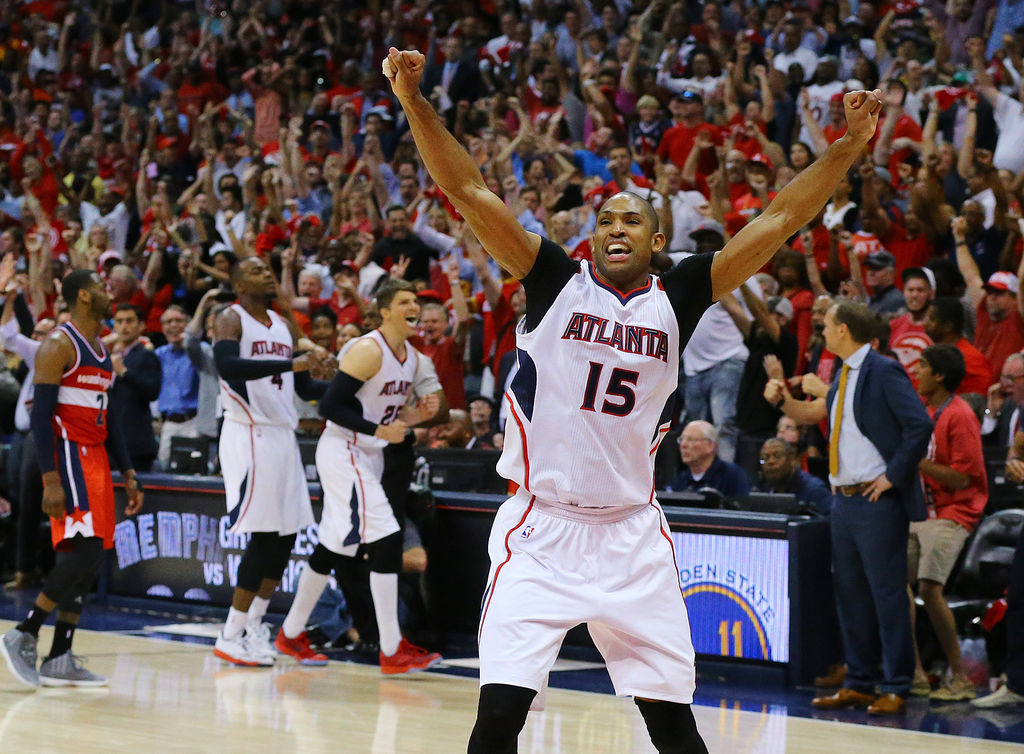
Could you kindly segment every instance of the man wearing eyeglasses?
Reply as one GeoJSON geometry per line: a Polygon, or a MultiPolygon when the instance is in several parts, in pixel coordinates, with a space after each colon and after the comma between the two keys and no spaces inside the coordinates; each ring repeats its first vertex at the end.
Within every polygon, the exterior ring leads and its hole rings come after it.
{"type": "Polygon", "coordinates": [[[1015,431],[1021,431],[1021,407],[1024,403],[1024,353],[1017,352],[1011,355],[1004,361],[999,381],[990,386],[987,392],[987,406],[984,412],[982,427],[983,443],[988,446],[1006,448],[1012,445],[1015,431]]]}
{"type": "Polygon", "coordinates": [[[714,426],[708,422],[699,420],[688,423],[679,438],[680,457],[686,468],[681,472],[673,483],[671,489],[675,491],[694,491],[707,487],[715,488],[728,500],[744,499],[749,494],[750,486],[748,478],[742,468],[735,464],[721,459],[718,455],[718,433],[714,426]]]}

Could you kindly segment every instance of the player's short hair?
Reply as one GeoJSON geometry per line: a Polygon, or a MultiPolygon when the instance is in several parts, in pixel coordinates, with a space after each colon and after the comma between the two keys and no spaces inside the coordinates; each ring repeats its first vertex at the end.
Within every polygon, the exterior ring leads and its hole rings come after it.
{"type": "Polygon", "coordinates": [[[933,374],[940,375],[943,386],[949,392],[955,392],[960,385],[966,374],[965,359],[960,350],[954,346],[946,344],[940,344],[927,347],[921,352],[920,359],[926,362],[930,367],[933,374]]]}
{"type": "Polygon", "coordinates": [[[93,284],[95,272],[90,269],[74,269],[68,275],[64,277],[61,286],[61,294],[70,309],[77,304],[79,292],[93,284]]]}
{"type": "Polygon", "coordinates": [[[658,232],[660,229],[660,219],[657,213],[649,201],[632,191],[624,190],[618,192],[607,200],[606,200],[601,209],[603,209],[605,204],[616,196],[621,195],[627,195],[639,201],[642,206],[642,211],[652,228],[653,232],[658,232]]]}
{"type": "Polygon", "coordinates": [[[836,304],[834,317],[835,323],[846,325],[853,340],[858,343],[863,344],[870,343],[873,338],[877,336],[877,319],[874,312],[862,303],[851,301],[841,301],[836,304]]]}
{"type": "Polygon", "coordinates": [[[387,218],[391,215],[392,212],[399,211],[408,214],[406,209],[402,204],[395,203],[388,206],[385,210],[384,217],[387,218]]]}
{"type": "Polygon", "coordinates": [[[416,287],[410,281],[391,279],[381,285],[376,294],[375,300],[378,310],[389,308],[395,296],[400,292],[404,291],[416,294],[416,287]]]}

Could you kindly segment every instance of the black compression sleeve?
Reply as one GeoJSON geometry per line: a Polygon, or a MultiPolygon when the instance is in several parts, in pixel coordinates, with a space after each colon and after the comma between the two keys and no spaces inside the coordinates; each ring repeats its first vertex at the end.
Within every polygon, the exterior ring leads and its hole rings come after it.
{"type": "Polygon", "coordinates": [[[341,426],[365,434],[372,435],[376,432],[377,425],[364,418],[362,412],[362,406],[356,394],[364,383],[343,371],[339,371],[331,382],[326,392],[318,405],[318,410],[321,416],[341,426]]]}
{"type": "Polygon", "coordinates": [[[229,382],[254,380],[290,371],[292,370],[292,361],[287,359],[264,360],[246,359],[240,357],[240,345],[238,341],[226,339],[217,341],[213,346],[215,362],[219,376],[229,382]]]}
{"type": "Polygon", "coordinates": [[[33,438],[36,445],[40,472],[45,473],[56,470],[55,452],[55,437],[52,424],[53,417],[56,410],[59,386],[54,384],[35,384],[33,403],[30,419],[33,438]]]}
{"type": "Polygon", "coordinates": [[[107,411],[107,436],[106,445],[110,456],[120,471],[124,472],[133,467],[127,448],[124,436],[116,414],[111,410],[107,411]]]}
{"type": "Polygon", "coordinates": [[[307,401],[320,400],[324,395],[330,384],[328,381],[313,379],[308,371],[296,372],[294,378],[294,385],[296,394],[302,400],[307,401]]]}

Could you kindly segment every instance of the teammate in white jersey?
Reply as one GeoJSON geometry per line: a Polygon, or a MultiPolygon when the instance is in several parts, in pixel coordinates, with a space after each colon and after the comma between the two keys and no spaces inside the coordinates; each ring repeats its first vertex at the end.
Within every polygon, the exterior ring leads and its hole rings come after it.
{"type": "Polygon", "coordinates": [[[387,281],[375,297],[382,321],[380,328],[346,344],[339,356],[339,371],[317,408],[328,421],[317,447],[316,464],[325,496],[318,544],[302,572],[291,609],[274,643],[278,650],[308,665],[326,664],[326,657],[311,650],[304,627],[333,569],[340,573],[353,562],[362,545],[369,558],[371,591],[379,630],[381,671],[388,675],[428,669],[442,659],[439,654],[424,651],[402,638],[398,617],[398,577],[402,562],[402,528],[381,484],[384,462],[383,447],[403,442],[408,427],[434,418],[441,406],[441,391],[422,396],[414,407],[409,405],[413,386],[428,359],[406,342],[418,325],[419,307],[414,286],[404,281],[387,281]]]}
{"type": "Polygon", "coordinates": [[[718,252],[690,257],[656,279],[648,273],[651,257],[666,246],[653,208],[638,196],[624,192],[611,196],[600,209],[591,242],[594,264],[574,263],[555,245],[523,229],[501,199],[489,191],[474,161],[446,128],[419,89],[425,56],[392,48],[382,66],[406,114],[414,139],[430,175],[467,221],[489,255],[524,284],[527,302],[525,319],[517,326],[518,373],[506,398],[512,410],[499,469],[521,488],[497,513],[489,544],[492,567],[484,598],[480,629],[481,689],[477,721],[469,743],[470,754],[514,752],[532,700],[541,689],[567,630],[584,621],[604,658],[617,693],[634,697],[658,752],[707,752],[690,710],[695,684],[694,657],[669,528],[653,494],[653,456],[666,419],[665,404],[676,387],[678,354],[705,309],[722,294],[733,291],[770,260],[781,244],[815,216],[873,134],[882,105],[881,91],[846,94],[847,133],[783,189],[769,207],[718,252]]]}
{"type": "Polygon", "coordinates": [[[261,621],[286,567],[298,531],[314,522],[313,514],[295,432],[297,423],[294,394],[304,399],[320,398],[328,384],[310,378],[310,370],[323,367],[323,358],[315,352],[293,355],[302,333],[269,307],[278,289],[269,265],[256,256],[241,260],[232,272],[232,282],[240,301],[216,316],[214,353],[220,380],[224,421],[218,446],[232,531],[251,535],[240,563],[231,608],[214,650],[216,656],[235,665],[264,666],[273,664],[275,654],[268,630],[261,621]]]}

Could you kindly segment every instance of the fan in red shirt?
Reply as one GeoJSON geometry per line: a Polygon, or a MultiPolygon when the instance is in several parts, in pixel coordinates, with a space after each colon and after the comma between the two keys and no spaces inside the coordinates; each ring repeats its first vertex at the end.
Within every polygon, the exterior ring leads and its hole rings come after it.
{"type": "Polygon", "coordinates": [[[449,323],[448,311],[440,304],[433,302],[422,303],[420,310],[420,333],[409,337],[409,343],[433,362],[449,406],[455,409],[466,409],[464,360],[465,347],[471,318],[462,292],[456,269],[455,277],[449,280],[452,290],[456,320],[451,329],[451,334],[446,334],[449,323]]]}
{"type": "Polygon", "coordinates": [[[844,93],[836,93],[830,98],[829,107],[829,116],[830,122],[824,126],[823,133],[828,144],[832,144],[844,135],[847,129],[843,101],[844,93]]]}
{"type": "Polygon", "coordinates": [[[968,297],[977,308],[977,325],[975,333],[975,345],[988,359],[995,374],[1001,374],[1003,362],[1011,354],[1024,349],[1024,321],[1021,316],[1021,305],[1018,277],[1011,272],[1001,271],[993,273],[986,283],[982,280],[979,269],[967,244],[967,220],[962,217],[955,217],[951,225],[958,268],[966,283],[968,297]]]}
{"type": "MultiPolygon", "coordinates": [[[[965,369],[959,353],[953,347],[940,345],[928,348],[921,355],[918,391],[925,400],[928,413],[935,424],[927,455],[919,463],[929,514],[927,520],[911,522],[908,555],[909,582],[917,587],[950,665],[951,678],[932,698],[940,699],[944,690],[951,699],[974,697],[974,684],[965,671],[952,614],[943,594],[943,588],[969,535],[981,518],[988,500],[988,485],[979,422],[970,406],[960,397],[951,395],[965,369]],[[965,696],[958,695],[957,690],[967,691],[965,696]]],[[[918,661],[914,678],[927,679],[923,668],[918,661]]]]}
{"type": "Polygon", "coordinates": [[[891,79],[887,82],[884,98],[886,105],[884,115],[880,118],[875,138],[869,145],[875,152],[874,156],[876,164],[887,158],[890,178],[897,176],[899,165],[907,160],[914,151],[909,145],[910,142],[920,143],[923,136],[921,126],[902,109],[907,90],[906,85],[898,79],[891,79]]]}
{"type": "Polygon", "coordinates": [[[935,284],[934,274],[929,268],[916,267],[905,269],[902,274],[904,300],[907,312],[890,320],[890,349],[894,352],[913,383],[917,385],[917,367],[921,352],[933,343],[925,331],[928,308],[934,296],[935,284]]]}
{"type": "MultiPolygon", "coordinates": [[[[673,101],[681,103],[680,111],[681,121],[666,131],[658,148],[658,156],[663,160],[671,160],[682,170],[686,164],[686,159],[694,145],[698,133],[702,131],[708,132],[715,145],[721,145],[723,141],[720,131],[703,119],[704,111],[703,97],[699,93],[688,90],[676,95],[673,101]]],[[[712,164],[703,164],[707,161],[702,155],[702,164],[698,165],[698,174],[709,175],[715,169],[713,151],[708,158],[712,164]]]]}
{"type": "Polygon", "coordinates": [[[964,356],[966,375],[957,390],[957,394],[971,393],[986,395],[989,387],[994,382],[993,371],[987,358],[966,339],[962,336],[964,321],[964,310],[959,300],[951,295],[934,299],[928,310],[925,326],[926,333],[934,343],[955,346],[964,356]]]}

